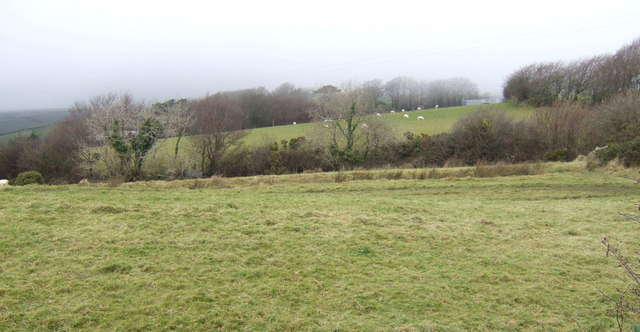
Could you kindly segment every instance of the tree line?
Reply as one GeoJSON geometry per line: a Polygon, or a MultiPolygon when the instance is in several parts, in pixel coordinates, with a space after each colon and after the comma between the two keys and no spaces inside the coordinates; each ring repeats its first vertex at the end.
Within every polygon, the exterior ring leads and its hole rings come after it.
{"type": "Polygon", "coordinates": [[[640,90],[640,39],[636,39],[631,43],[620,48],[613,54],[600,55],[572,61],[568,63],[560,62],[535,63],[524,66],[509,75],[504,85],[503,94],[505,99],[512,99],[517,102],[526,103],[536,106],[548,106],[558,101],[580,101],[595,104],[622,92],[640,90]]]}

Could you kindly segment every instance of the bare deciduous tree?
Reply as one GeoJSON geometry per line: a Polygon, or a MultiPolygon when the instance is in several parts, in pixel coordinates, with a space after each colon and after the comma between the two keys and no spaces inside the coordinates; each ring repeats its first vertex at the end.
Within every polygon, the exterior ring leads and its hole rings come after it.
{"type": "Polygon", "coordinates": [[[91,169],[98,158],[104,163],[109,175],[122,174],[127,170],[122,168],[126,166],[122,156],[115,152],[108,143],[108,137],[116,132],[123,137],[132,135],[143,122],[148,111],[144,104],[135,100],[132,95],[128,94],[119,95],[112,93],[106,95],[94,97],[87,103],[76,102],[70,110],[71,116],[83,122],[87,126],[88,137],[80,141],[82,154],[91,169]]]}
{"type": "Polygon", "coordinates": [[[364,116],[368,113],[366,111],[375,107],[375,101],[368,97],[361,88],[356,86],[352,82],[348,82],[342,85],[341,91],[337,92],[321,94],[318,99],[318,106],[315,111],[314,118],[326,125],[331,133],[331,140],[333,145],[344,152],[353,153],[355,144],[360,136],[360,130],[365,120],[364,116]]]}
{"type": "Polygon", "coordinates": [[[222,94],[215,94],[196,101],[193,107],[195,120],[195,129],[197,134],[194,138],[194,146],[200,157],[200,167],[204,175],[211,176],[217,173],[220,161],[224,154],[232,147],[238,145],[245,132],[240,130],[242,125],[242,118],[239,108],[226,96],[222,94]]]}
{"type": "Polygon", "coordinates": [[[152,111],[154,118],[158,120],[162,125],[164,130],[164,135],[160,141],[156,149],[160,148],[167,138],[176,137],[176,142],[174,150],[174,160],[177,159],[179,151],[179,145],[182,138],[189,133],[193,124],[193,117],[191,113],[189,102],[185,99],[171,99],[164,102],[160,102],[152,104],[152,111]]]}
{"type": "Polygon", "coordinates": [[[141,166],[147,151],[133,162],[134,142],[139,131],[144,122],[152,118],[152,113],[144,102],[138,101],[130,94],[118,95],[113,93],[101,96],[96,96],[87,103],[77,102],[70,110],[71,116],[85,124],[87,131],[87,137],[79,140],[81,155],[89,167],[91,174],[94,163],[99,159],[103,162],[109,175],[123,175],[129,177],[138,177],[141,166]]]}

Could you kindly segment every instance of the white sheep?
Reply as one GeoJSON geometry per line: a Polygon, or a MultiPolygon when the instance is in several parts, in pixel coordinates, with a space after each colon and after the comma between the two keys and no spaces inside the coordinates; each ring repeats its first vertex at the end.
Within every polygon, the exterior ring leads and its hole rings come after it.
{"type": "Polygon", "coordinates": [[[393,114],[396,112],[392,110],[392,111],[389,112],[393,114]]]}
{"type": "Polygon", "coordinates": [[[420,120],[424,120],[424,117],[422,116],[418,116],[418,118],[416,119],[420,120]]]}
{"type": "Polygon", "coordinates": [[[439,105],[435,105],[435,108],[438,109],[439,105]]]}
{"type": "Polygon", "coordinates": [[[403,112],[405,112],[405,109],[400,110],[403,112]]]}
{"type": "Polygon", "coordinates": [[[376,116],[381,117],[381,114],[380,113],[376,113],[376,116]]]}
{"type": "Polygon", "coordinates": [[[369,126],[365,123],[363,123],[362,126],[363,129],[367,129],[368,127],[369,126]]]}
{"type": "Polygon", "coordinates": [[[422,110],[422,108],[421,107],[417,107],[417,110],[422,110]]]}
{"type": "Polygon", "coordinates": [[[9,185],[9,181],[6,179],[1,179],[0,182],[0,187],[7,186],[9,185]]]}
{"type": "Polygon", "coordinates": [[[294,125],[298,124],[294,121],[293,124],[294,125]]]}
{"type": "Polygon", "coordinates": [[[408,114],[404,114],[404,118],[409,118],[409,115],[408,114]]]}
{"type": "Polygon", "coordinates": [[[329,125],[325,124],[324,126],[325,128],[329,128],[329,125]]]}

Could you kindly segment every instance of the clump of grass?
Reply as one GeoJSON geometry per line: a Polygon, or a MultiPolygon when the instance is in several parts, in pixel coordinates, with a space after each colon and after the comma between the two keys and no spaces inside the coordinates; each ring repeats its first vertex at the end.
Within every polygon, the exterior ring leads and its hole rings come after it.
{"type": "Polygon", "coordinates": [[[539,164],[506,164],[490,165],[486,165],[479,163],[473,170],[473,174],[472,176],[481,178],[494,177],[508,176],[527,175],[536,175],[541,174],[542,170],[539,164]]]}
{"type": "Polygon", "coordinates": [[[345,182],[347,179],[347,175],[343,172],[337,172],[334,176],[334,182],[336,183],[345,182]]]}
{"type": "Polygon", "coordinates": [[[93,213],[100,214],[116,214],[121,213],[126,211],[127,210],[121,207],[117,207],[109,205],[100,205],[91,209],[92,214],[93,213]]]}
{"type": "Polygon", "coordinates": [[[189,189],[199,189],[208,188],[210,185],[210,181],[205,179],[196,179],[194,180],[188,180],[191,181],[191,182],[189,186],[189,189]]]}
{"type": "Polygon", "coordinates": [[[114,273],[119,273],[124,274],[129,273],[132,269],[132,267],[126,264],[112,263],[100,268],[99,272],[103,274],[114,273]]]}
{"type": "Polygon", "coordinates": [[[428,174],[426,169],[421,169],[423,170],[417,170],[411,173],[413,179],[422,180],[426,179],[428,174]]]}
{"type": "Polygon", "coordinates": [[[211,186],[215,188],[229,188],[234,187],[229,183],[228,179],[219,176],[215,176],[210,179],[209,180],[210,186],[211,186]]]}
{"type": "Polygon", "coordinates": [[[124,183],[125,181],[124,177],[120,176],[114,176],[110,177],[107,183],[107,186],[112,187],[117,187],[124,183]]]}
{"type": "Polygon", "coordinates": [[[363,247],[362,247],[351,250],[352,253],[356,255],[367,256],[372,255],[373,253],[373,251],[367,246],[363,247]]]}
{"type": "Polygon", "coordinates": [[[443,177],[444,175],[444,174],[440,172],[435,168],[431,168],[433,169],[430,169],[427,175],[427,178],[432,179],[439,179],[443,177]]]}
{"type": "Polygon", "coordinates": [[[495,226],[495,223],[491,221],[488,221],[484,218],[480,218],[480,219],[473,221],[476,223],[482,225],[495,226]]]}
{"type": "Polygon", "coordinates": [[[404,173],[403,170],[397,170],[393,171],[383,172],[383,177],[390,180],[397,180],[402,179],[404,173]]]}
{"type": "Polygon", "coordinates": [[[355,171],[357,172],[352,172],[352,178],[354,181],[357,180],[370,180],[374,178],[373,172],[367,171],[355,171]]]}

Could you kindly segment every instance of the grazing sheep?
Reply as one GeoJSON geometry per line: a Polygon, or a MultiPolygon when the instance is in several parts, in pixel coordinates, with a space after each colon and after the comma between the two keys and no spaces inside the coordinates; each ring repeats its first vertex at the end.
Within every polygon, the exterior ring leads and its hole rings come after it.
{"type": "Polygon", "coordinates": [[[368,128],[368,126],[365,122],[364,124],[363,122],[362,127],[364,129],[368,128]]]}
{"type": "Polygon", "coordinates": [[[376,113],[376,116],[381,117],[381,114],[380,113],[376,113]]]}
{"type": "Polygon", "coordinates": [[[417,110],[422,110],[422,108],[421,107],[417,107],[417,110]]]}
{"type": "Polygon", "coordinates": [[[403,112],[405,112],[405,109],[400,110],[403,112]]]}
{"type": "Polygon", "coordinates": [[[294,125],[298,124],[294,121],[293,124],[294,125]]]}
{"type": "Polygon", "coordinates": [[[416,119],[420,120],[424,120],[424,117],[422,116],[418,116],[418,118],[416,119]]]}
{"type": "Polygon", "coordinates": [[[392,111],[389,112],[393,114],[396,112],[392,110],[392,111]]]}
{"type": "Polygon", "coordinates": [[[325,124],[324,126],[325,128],[329,128],[329,125],[325,124]]]}
{"type": "Polygon", "coordinates": [[[439,105],[435,105],[435,108],[438,109],[439,105]]]}
{"type": "Polygon", "coordinates": [[[7,186],[9,185],[9,181],[6,179],[1,179],[0,182],[0,187],[7,186]]]}
{"type": "Polygon", "coordinates": [[[404,114],[404,118],[409,118],[409,115],[408,114],[404,114]]]}

